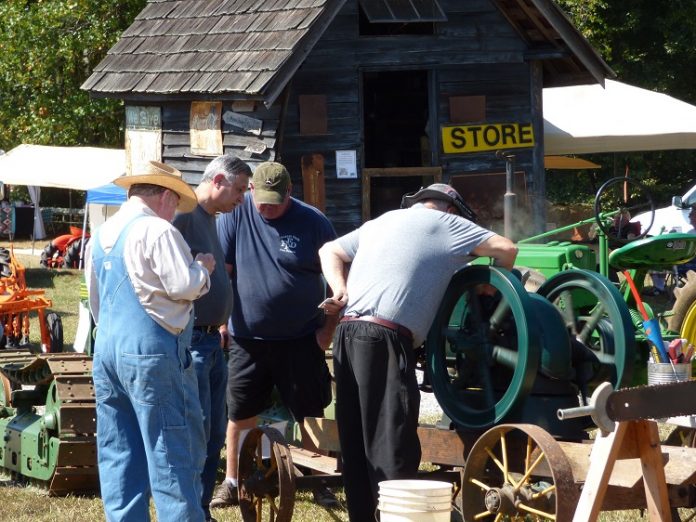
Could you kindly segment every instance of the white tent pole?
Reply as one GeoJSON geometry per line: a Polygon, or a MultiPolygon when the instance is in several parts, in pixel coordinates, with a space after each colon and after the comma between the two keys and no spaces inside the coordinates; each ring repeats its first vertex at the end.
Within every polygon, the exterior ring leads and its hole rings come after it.
{"type": "Polygon", "coordinates": [[[79,269],[82,269],[84,266],[83,261],[85,250],[85,238],[87,225],[88,215],[89,202],[85,202],[85,207],[82,232],[82,236],[80,250],[80,256],[78,266],[79,269]]]}
{"type": "Polygon", "coordinates": [[[41,186],[26,186],[33,206],[33,216],[32,239],[32,256],[34,252],[35,240],[38,239],[42,239],[46,237],[45,231],[42,219],[40,207],[40,202],[41,186]]]}

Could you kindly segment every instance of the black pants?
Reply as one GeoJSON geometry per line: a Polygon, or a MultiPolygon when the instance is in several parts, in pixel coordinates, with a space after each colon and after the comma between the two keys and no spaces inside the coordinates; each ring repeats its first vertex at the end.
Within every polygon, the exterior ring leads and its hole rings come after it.
{"type": "Polygon", "coordinates": [[[339,324],[335,335],[333,349],[336,386],[336,413],[343,464],[343,476],[350,520],[354,522],[374,521],[378,497],[378,482],[385,480],[416,478],[421,452],[417,431],[420,397],[415,374],[415,358],[412,343],[391,330],[376,324],[355,321],[339,324]]]}

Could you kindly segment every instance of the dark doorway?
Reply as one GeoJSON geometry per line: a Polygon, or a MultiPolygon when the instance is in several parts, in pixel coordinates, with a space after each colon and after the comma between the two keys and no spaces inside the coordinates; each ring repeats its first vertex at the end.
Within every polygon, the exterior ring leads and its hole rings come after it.
{"type": "Polygon", "coordinates": [[[365,161],[365,166],[370,168],[419,166],[423,164],[421,150],[423,138],[427,138],[426,129],[428,118],[428,71],[395,71],[393,72],[367,72],[363,74],[365,161]]]}
{"type": "MultiPolygon", "coordinates": [[[[430,141],[427,134],[429,109],[428,104],[428,71],[421,70],[409,71],[367,72],[363,73],[364,168],[390,168],[423,167],[430,166],[430,141]]],[[[401,177],[396,172],[389,176],[371,177],[369,194],[370,218],[377,216],[385,211],[399,208],[401,197],[404,193],[414,191],[432,180],[432,176],[420,176],[410,172],[401,177]]]]}

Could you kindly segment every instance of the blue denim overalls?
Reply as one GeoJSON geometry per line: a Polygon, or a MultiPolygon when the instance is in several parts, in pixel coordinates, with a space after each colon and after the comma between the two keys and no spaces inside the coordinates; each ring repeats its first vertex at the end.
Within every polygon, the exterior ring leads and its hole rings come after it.
{"type": "Polygon", "coordinates": [[[136,295],[123,261],[123,246],[131,228],[141,219],[139,215],[125,227],[111,252],[105,254],[97,238],[93,239],[93,264],[99,287],[100,311],[93,366],[93,373],[97,406],[97,443],[101,492],[107,521],[149,521],[149,493],[153,496],[159,521],[203,521],[200,477],[205,456],[205,437],[196,379],[188,349],[190,342],[192,321],[180,336],[173,335],[159,325],[145,312],[136,295]]]}

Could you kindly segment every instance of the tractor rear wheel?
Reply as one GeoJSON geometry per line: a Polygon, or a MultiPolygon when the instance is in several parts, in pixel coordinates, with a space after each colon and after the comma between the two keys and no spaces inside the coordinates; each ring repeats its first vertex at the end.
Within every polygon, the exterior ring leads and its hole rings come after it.
{"type": "Polygon", "coordinates": [[[62,320],[58,314],[54,312],[49,312],[45,318],[50,340],[50,353],[58,353],[63,352],[64,346],[64,340],[62,320]]]}
{"type": "Polygon", "coordinates": [[[54,261],[59,252],[58,248],[51,242],[42,250],[40,257],[40,265],[46,268],[54,268],[54,261]]]}
{"type": "MultiPolygon", "coordinates": [[[[82,247],[83,239],[78,239],[69,245],[66,251],[64,258],[63,267],[66,268],[79,268],[80,266],[82,247]]],[[[88,238],[85,238],[84,243],[87,244],[88,238]]]]}
{"type": "Polygon", "coordinates": [[[668,329],[679,333],[681,329],[690,307],[696,300],[696,272],[689,270],[686,275],[686,281],[683,286],[679,288],[675,288],[674,293],[676,299],[672,310],[672,314],[668,320],[668,329]]]}

